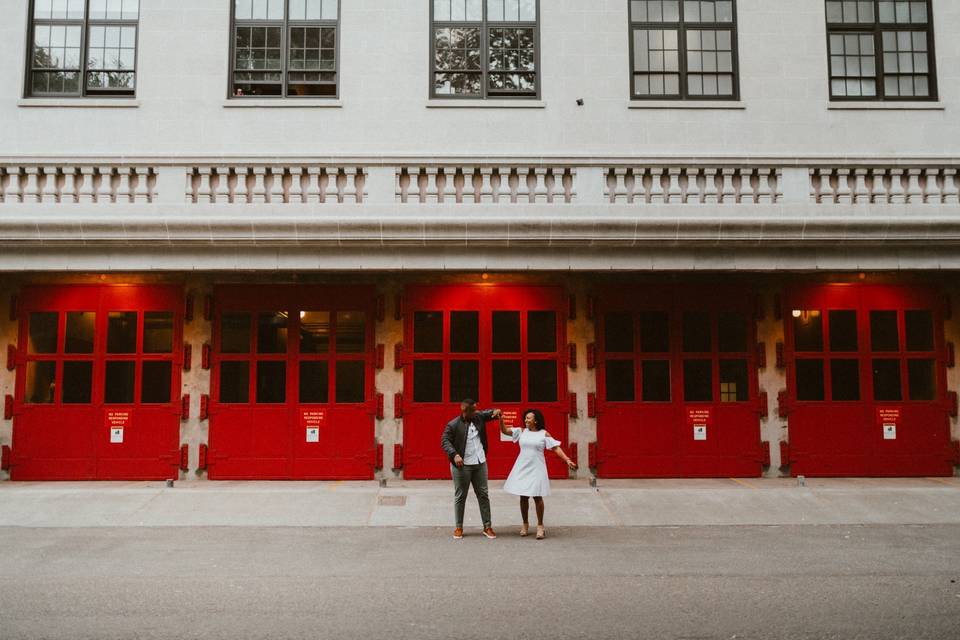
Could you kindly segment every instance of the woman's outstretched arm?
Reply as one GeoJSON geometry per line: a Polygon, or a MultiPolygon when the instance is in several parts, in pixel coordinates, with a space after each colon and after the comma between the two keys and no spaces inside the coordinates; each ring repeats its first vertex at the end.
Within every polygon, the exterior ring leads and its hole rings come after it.
{"type": "MultiPolygon", "coordinates": [[[[550,449],[553,452],[564,461],[571,470],[577,470],[578,466],[575,462],[571,460],[559,445],[550,449]]],[[[546,432],[544,437],[551,438],[549,432],[546,432]]]]}

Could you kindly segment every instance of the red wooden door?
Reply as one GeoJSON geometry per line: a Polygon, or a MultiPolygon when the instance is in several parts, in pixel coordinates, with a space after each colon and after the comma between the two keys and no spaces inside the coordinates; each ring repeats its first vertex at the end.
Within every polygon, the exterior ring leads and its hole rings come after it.
{"type": "Polygon", "coordinates": [[[214,338],[209,447],[209,478],[214,479],[372,479],[375,471],[374,328],[374,291],[369,287],[278,286],[267,287],[224,286],[215,291],[214,338]]]}
{"type": "Polygon", "coordinates": [[[674,287],[640,287],[608,289],[600,294],[598,319],[597,410],[598,475],[605,477],[682,477],[757,476],[762,472],[756,368],[754,358],[755,330],[752,296],[739,289],[674,287]]]}
{"type": "Polygon", "coordinates": [[[829,476],[893,476],[952,475],[949,433],[941,296],[927,288],[850,284],[795,286],[785,298],[786,352],[788,371],[788,415],[791,471],[794,475],[829,476]]]}
{"type": "Polygon", "coordinates": [[[21,292],[19,344],[11,478],[15,480],[136,480],[177,478],[179,459],[180,372],[182,367],[183,290],[180,286],[112,285],[29,286],[21,292]]]}
{"type": "MultiPolygon", "coordinates": [[[[567,378],[564,358],[566,339],[563,290],[557,287],[508,285],[409,286],[405,291],[404,428],[404,476],[415,479],[449,478],[449,462],[440,447],[442,431],[447,422],[459,414],[459,401],[468,397],[477,400],[480,408],[502,408],[509,420],[519,425],[523,408],[538,408],[543,412],[550,434],[567,444],[567,378]]],[[[500,437],[497,421],[488,422],[488,466],[490,478],[506,478],[517,456],[517,445],[500,437]]],[[[566,467],[555,455],[546,456],[550,477],[567,477],[566,467]]]]}

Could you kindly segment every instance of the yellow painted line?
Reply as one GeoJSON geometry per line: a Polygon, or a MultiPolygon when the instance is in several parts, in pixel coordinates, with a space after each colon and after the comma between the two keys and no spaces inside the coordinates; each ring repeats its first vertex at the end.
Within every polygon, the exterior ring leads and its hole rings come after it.
{"type": "Polygon", "coordinates": [[[729,480],[746,487],[755,490],[759,488],[756,486],[743,480],[736,478],[729,478],[729,480]]]}

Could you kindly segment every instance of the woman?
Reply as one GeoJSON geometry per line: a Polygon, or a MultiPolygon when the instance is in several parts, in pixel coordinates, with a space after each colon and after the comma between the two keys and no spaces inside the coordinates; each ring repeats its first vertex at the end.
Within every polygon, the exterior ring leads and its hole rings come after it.
{"type": "Polygon", "coordinates": [[[576,470],[577,466],[560,448],[560,442],[552,438],[546,430],[543,414],[539,410],[531,409],[523,413],[524,428],[507,428],[501,413],[499,425],[502,433],[512,437],[512,441],[520,445],[520,453],[504,485],[504,490],[512,494],[520,496],[520,507],[523,524],[520,533],[523,538],[529,534],[528,512],[530,496],[534,499],[538,521],[536,539],[541,540],[545,538],[545,532],[543,524],[544,508],[543,498],[551,493],[544,454],[545,449],[549,449],[563,459],[571,470],[576,470]]]}

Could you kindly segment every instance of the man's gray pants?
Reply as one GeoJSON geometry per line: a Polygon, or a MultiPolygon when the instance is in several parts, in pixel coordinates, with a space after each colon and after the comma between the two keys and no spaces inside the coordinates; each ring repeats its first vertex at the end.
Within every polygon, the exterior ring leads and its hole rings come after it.
{"type": "Polygon", "coordinates": [[[484,528],[491,527],[491,512],[488,491],[488,475],[486,462],[476,465],[464,465],[460,468],[451,463],[451,473],[454,484],[455,494],[455,520],[457,528],[463,528],[465,506],[470,485],[472,485],[478,501],[484,528]]]}

